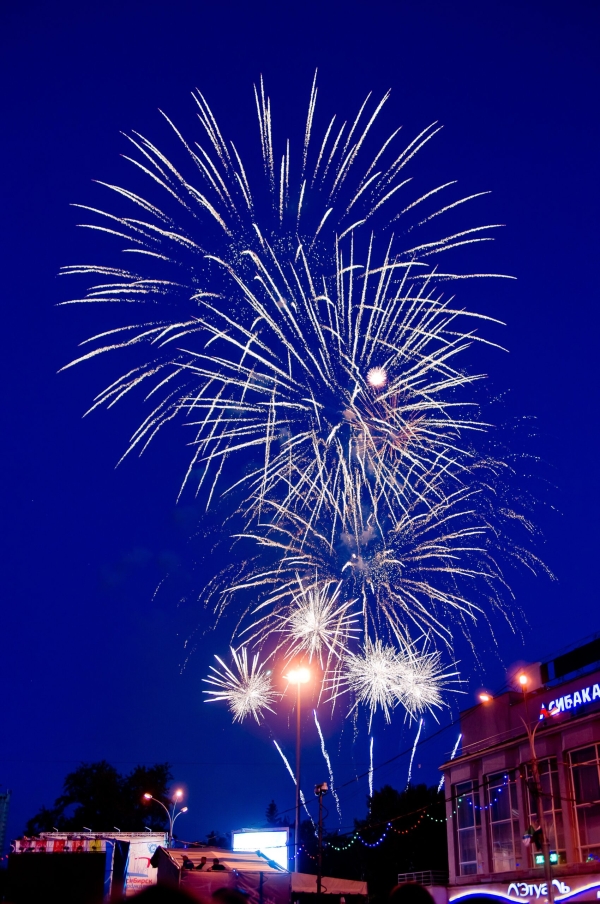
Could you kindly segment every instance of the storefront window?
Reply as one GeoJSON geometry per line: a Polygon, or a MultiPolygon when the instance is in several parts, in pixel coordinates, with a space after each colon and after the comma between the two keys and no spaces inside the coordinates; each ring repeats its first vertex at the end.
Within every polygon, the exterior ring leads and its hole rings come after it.
{"type": "MultiPolygon", "coordinates": [[[[567,863],[563,819],[560,796],[556,757],[538,761],[538,767],[541,790],[541,797],[544,820],[543,828],[549,841],[549,849],[557,852],[560,863],[567,863]]],[[[532,766],[528,763],[526,773],[528,792],[528,817],[529,823],[537,827],[538,819],[537,801],[532,766]]],[[[530,849],[530,861],[532,866],[535,853],[535,849],[530,849]]]]}
{"type": "Polygon", "coordinates": [[[478,873],[478,853],[481,818],[480,817],[480,801],[478,787],[476,782],[469,781],[454,786],[454,794],[456,805],[456,817],[455,822],[457,839],[458,869],[460,875],[470,875],[478,873]]]}
{"type": "Polygon", "coordinates": [[[600,859],[600,768],[599,745],[592,745],[570,753],[571,764],[581,859],[584,861],[600,859]]]}
{"type": "Polygon", "coordinates": [[[512,771],[493,774],[487,777],[487,793],[489,817],[492,861],[492,872],[507,872],[521,867],[521,846],[518,816],[518,806],[515,773],[512,771]]]}

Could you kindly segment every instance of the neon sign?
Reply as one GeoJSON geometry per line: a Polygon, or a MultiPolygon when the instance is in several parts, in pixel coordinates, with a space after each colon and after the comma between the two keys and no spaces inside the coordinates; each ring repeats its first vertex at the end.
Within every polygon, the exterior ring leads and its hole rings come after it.
{"type": "Polygon", "coordinates": [[[561,713],[587,703],[590,703],[595,700],[600,700],[600,684],[597,683],[577,690],[572,694],[566,694],[552,701],[547,709],[542,703],[542,711],[540,714],[540,719],[544,718],[544,711],[552,713],[553,709],[561,713]]]}
{"type": "MultiPolygon", "coordinates": [[[[524,898],[528,898],[535,897],[537,900],[541,896],[547,896],[547,883],[544,882],[540,883],[512,882],[508,887],[507,893],[510,897],[512,891],[517,897],[524,898]]],[[[571,888],[559,879],[553,879],[552,884],[557,890],[560,895],[570,894],[571,888]]]]}

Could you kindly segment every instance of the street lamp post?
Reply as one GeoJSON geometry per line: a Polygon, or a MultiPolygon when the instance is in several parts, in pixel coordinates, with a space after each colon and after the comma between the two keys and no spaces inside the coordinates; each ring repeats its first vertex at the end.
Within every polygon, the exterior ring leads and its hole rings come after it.
{"type": "Polygon", "coordinates": [[[322,879],[322,851],[323,829],[323,808],[322,799],[328,790],[328,786],[325,781],[320,784],[315,786],[315,793],[319,799],[318,841],[317,882],[317,904],[321,903],[322,879]]]}
{"type": "Polygon", "coordinates": [[[172,799],[172,804],[170,809],[161,801],[155,798],[149,793],[144,793],[143,798],[148,801],[153,801],[159,804],[166,812],[169,822],[168,845],[169,849],[172,846],[174,823],[179,816],[188,811],[188,806],[182,807],[176,812],[177,805],[181,802],[183,791],[179,789],[174,792],[172,799]]]}
{"type": "Polygon", "coordinates": [[[296,730],[296,764],[295,780],[296,786],[295,809],[295,842],[294,865],[294,872],[299,872],[300,816],[300,753],[301,725],[300,721],[301,715],[301,686],[310,680],[310,671],[305,667],[298,667],[290,670],[285,677],[291,684],[295,684],[297,688],[297,698],[296,707],[297,711],[296,730]]]}
{"type": "MultiPolygon", "coordinates": [[[[544,860],[544,872],[546,883],[548,904],[553,904],[554,898],[554,891],[552,883],[552,872],[550,860],[550,846],[548,834],[545,829],[541,786],[538,761],[535,749],[535,734],[541,723],[537,722],[533,729],[530,725],[527,702],[527,687],[529,679],[526,674],[521,674],[518,679],[522,689],[525,709],[525,717],[522,721],[525,727],[529,741],[532,767],[534,790],[539,828],[541,835],[542,852],[544,860]]],[[[555,711],[551,711],[549,715],[553,715],[555,711]]]]}

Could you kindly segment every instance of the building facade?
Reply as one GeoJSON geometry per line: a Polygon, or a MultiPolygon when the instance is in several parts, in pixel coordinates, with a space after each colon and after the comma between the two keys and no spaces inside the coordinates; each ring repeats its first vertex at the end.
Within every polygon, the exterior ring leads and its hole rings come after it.
{"type": "MultiPolygon", "coordinates": [[[[449,859],[449,901],[498,900],[528,902],[553,900],[569,902],[600,901],[600,664],[566,677],[558,667],[552,680],[553,664],[537,664],[515,676],[514,689],[487,699],[461,714],[462,747],[460,755],[442,766],[445,778],[449,859]],[[537,846],[541,838],[538,799],[542,810],[541,828],[550,844],[550,896],[543,853],[537,846]]],[[[587,659],[585,654],[567,661],[572,665],[587,659]]]]}

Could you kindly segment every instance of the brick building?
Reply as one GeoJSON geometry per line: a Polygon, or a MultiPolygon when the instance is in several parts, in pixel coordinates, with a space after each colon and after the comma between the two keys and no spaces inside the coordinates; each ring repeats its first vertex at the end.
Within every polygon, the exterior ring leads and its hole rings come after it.
{"type": "Polygon", "coordinates": [[[549,663],[529,666],[514,676],[508,691],[481,701],[461,714],[462,748],[459,756],[441,766],[445,777],[449,858],[449,901],[497,900],[531,902],[548,900],[548,883],[555,902],[600,901],[600,640],[595,640],[549,663]],[[538,797],[542,807],[542,828],[549,842],[550,883],[546,882],[547,872],[543,852],[535,846],[540,837],[538,797]]]}

